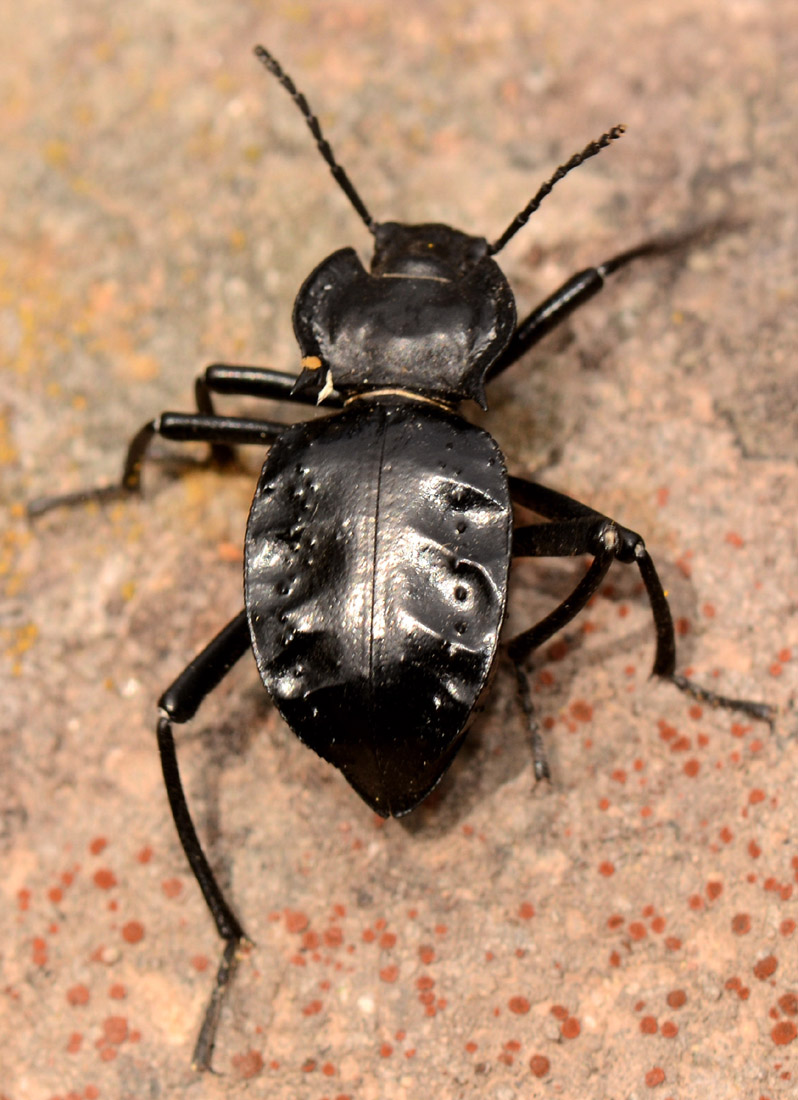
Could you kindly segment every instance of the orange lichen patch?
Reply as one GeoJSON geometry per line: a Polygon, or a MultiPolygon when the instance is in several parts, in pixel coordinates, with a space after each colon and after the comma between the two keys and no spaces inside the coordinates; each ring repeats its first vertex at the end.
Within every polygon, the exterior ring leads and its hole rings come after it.
{"type": "Polygon", "coordinates": [[[798,1027],[791,1020],[778,1022],[771,1031],[771,1038],[775,1045],[787,1045],[793,1042],[798,1036],[798,1027]]]}
{"type": "Polygon", "coordinates": [[[543,1078],[550,1072],[550,1062],[548,1058],[541,1054],[534,1054],[530,1059],[529,1065],[532,1075],[538,1078],[543,1078]]]}
{"type": "Polygon", "coordinates": [[[309,919],[305,913],[286,909],[284,913],[285,922],[287,931],[291,933],[300,933],[305,931],[309,925],[309,919]]]}
{"type": "Polygon", "coordinates": [[[659,1086],[666,1081],[666,1075],[664,1070],[660,1067],[654,1067],[645,1074],[645,1083],[648,1088],[654,1088],[659,1086]]]}
{"type": "Polygon", "coordinates": [[[768,979],[776,972],[778,965],[778,961],[775,956],[769,955],[760,960],[754,965],[753,970],[754,974],[759,980],[763,981],[768,979]]]}
{"type": "Polygon", "coordinates": [[[749,934],[751,927],[751,917],[746,913],[738,913],[732,918],[731,925],[731,929],[734,934],[739,935],[749,934]]]}
{"type": "Polygon", "coordinates": [[[231,1060],[234,1069],[238,1077],[246,1080],[251,1079],[258,1075],[264,1069],[264,1062],[263,1058],[259,1052],[254,1050],[249,1050],[241,1054],[233,1055],[231,1060]]]}
{"type": "Polygon", "coordinates": [[[578,1037],[581,1031],[581,1025],[578,1019],[569,1015],[561,1024],[561,1033],[564,1038],[569,1039],[574,1039],[578,1037]]]}
{"type": "Polygon", "coordinates": [[[125,941],[130,944],[134,944],[140,942],[144,936],[144,927],[142,923],[135,920],[131,920],[124,925],[122,929],[122,936],[125,941]]]}
{"type": "Polygon", "coordinates": [[[511,1012],[518,1015],[529,1013],[531,1005],[527,998],[520,996],[513,996],[508,1002],[508,1007],[511,1012]]]}

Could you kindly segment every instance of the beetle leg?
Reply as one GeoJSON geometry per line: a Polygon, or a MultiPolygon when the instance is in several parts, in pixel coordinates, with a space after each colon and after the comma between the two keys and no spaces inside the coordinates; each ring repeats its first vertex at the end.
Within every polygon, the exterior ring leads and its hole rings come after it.
{"type": "Polygon", "coordinates": [[[570,278],[533,310],[517,327],[508,345],[486,373],[487,382],[511,366],[533,346],[603,288],[606,277],[638,258],[661,256],[686,249],[697,242],[709,239],[725,226],[718,224],[682,234],[652,239],[617,255],[601,264],[581,271],[570,278]]]}
{"type": "Polygon", "coordinates": [[[99,502],[122,498],[141,490],[141,470],[151,442],[156,436],[180,442],[208,442],[212,444],[257,444],[263,446],[273,441],[285,428],[284,424],[262,420],[210,415],[166,412],[146,424],[138,431],[129,444],[120,481],[115,484],[93,487],[66,494],[35,499],[28,504],[28,515],[34,517],[55,508],[94,501],[99,502]]]}
{"type": "Polygon", "coordinates": [[[193,717],[202,701],[220,682],[230,669],[250,647],[250,635],[246,612],[242,610],[185,669],[159,700],[160,716],[156,729],[165,785],[178,836],[192,870],[225,945],[210,1001],[206,1010],[192,1059],[192,1067],[201,1072],[210,1068],[216,1030],[225,992],[234,976],[240,944],[248,942],[242,927],[226,900],[214,876],[197,835],[188,807],[179,772],[171,723],[183,723],[193,717]]]}
{"type": "Polygon", "coordinates": [[[587,572],[571,594],[541,622],[510,641],[508,648],[511,657],[517,664],[574,618],[597,589],[613,560],[637,565],[646,590],[655,625],[656,647],[652,673],[671,682],[682,691],[708,705],[739,711],[755,719],[772,723],[775,717],[775,709],[763,703],[727,697],[705,689],[676,672],[676,648],[673,621],[666,595],[642,538],[585,505],[546,487],[511,476],[509,480],[511,497],[518,504],[548,519],[549,523],[515,528],[513,545],[513,556],[571,556],[593,553],[594,560],[587,572]]]}
{"type": "MultiPolygon", "coordinates": [[[[198,412],[205,415],[216,415],[212,394],[238,395],[305,405],[313,407],[318,401],[313,395],[301,392],[291,393],[298,377],[270,368],[220,363],[215,363],[208,366],[195,382],[195,394],[198,412]]],[[[216,443],[211,446],[212,460],[221,466],[233,461],[235,452],[229,444],[216,443]]],[[[326,400],[327,407],[342,407],[343,401],[333,395],[326,400]]]]}

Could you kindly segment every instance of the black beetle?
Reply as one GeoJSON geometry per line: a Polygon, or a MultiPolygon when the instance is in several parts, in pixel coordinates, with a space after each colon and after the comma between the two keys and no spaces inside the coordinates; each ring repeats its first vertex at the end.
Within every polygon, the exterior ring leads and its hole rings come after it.
{"type": "Polygon", "coordinates": [[[657,629],[653,672],[703,701],[771,722],[771,707],[714,695],[675,673],[674,625],[663,589],[641,536],[558,492],[508,475],[497,443],[457,412],[466,398],[485,406],[484,386],[597,291],[607,275],[640,256],[662,254],[690,244],[693,235],[651,241],[572,277],[519,324],[509,284],[494,258],[562,177],[624,132],[618,125],[560,167],[494,243],[439,224],[376,223],[338,163],[304,97],[265,48],[254,52],[294,98],[337,182],[375,238],[374,255],[368,273],[351,247],[336,252],[320,263],[300,288],[292,316],[304,366],[299,378],[264,368],[213,364],[196,382],[196,414],[165,413],[144,426],[130,444],[120,484],[36,501],[29,512],[136,491],[151,438],[210,442],[216,460],[229,460],[233,444],[271,445],[256,489],[245,537],[245,609],[199,654],[161,697],[158,738],[164,776],[178,835],[226,946],[195,1051],[194,1067],[209,1069],[219,1009],[245,934],[213,876],[193,826],[178,772],[172,725],[192,719],[202,701],[251,647],[268,694],[299,738],[339,769],[367,804],[383,817],[407,814],[436,786],[456,753],[495,663],[505,611],[511,557],[592,555],[594,560],[571,594],[548,617],[507,643],[534,746],[536,777],[549,774],[534,719],[524,659],[583,609],[615,559],[639,567],[657,629]],[[216,415],[211,394],[237,394],[335,407],[333,415],[288,426],[272,422],[216,415]],[[546,521],[513,528],[512,503],[546,521]]]}

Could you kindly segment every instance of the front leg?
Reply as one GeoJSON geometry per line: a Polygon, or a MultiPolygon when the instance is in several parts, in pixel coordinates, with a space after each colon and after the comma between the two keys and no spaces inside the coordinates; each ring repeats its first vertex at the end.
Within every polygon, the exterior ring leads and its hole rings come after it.
{"type": "MultiPolygon", "coordinates": [[[[297,376],[270,368],[222,363],[215,363],[208,366],[195,382],[195,396],[198,412],[207,416],[216,414],[212,394],[244,396],[290,402],[296,404],[315,406],[316,400],[315,396],[304,391],[293,392],[297,376]]],[[[219,465],[226,465],[234,461],[235,453],[233,447],[225,443],[213,443],[211,449],[212,460],[219,465]]],[[[336,395],[327,400],[327,406],[342,407],[342,401],[336,395]]]]}
{"type": "MultiPolygon", "coordinates": [[[[669,681],[686,694],[712,707],[723,707],[771,724],[775,718],[775,709],[763,703],[724,696],[704,688],[676,672],[676,646],[673,620],[665,593],[652,560],[640,536],[579,502],[538,484],[510,477],[510,493],[514,502],[551,522],[515,528],[513,542],[513,557],[556,557],[592,554],[594,560],[582,579],[566,599],[538,624],[518,635],[508,643],[508,652],[517,672],[521,705],[527,718],[534,745],[538,736],[524,664],[525,659],[579,613],[598,589],[613,561],[637,565],[644,584],[655,624],[656,646],[652,674],[669,681]]],[[[547,771],[545,761],[539,760],[536,749],[535,768],[538,779],[547,771]]]]}

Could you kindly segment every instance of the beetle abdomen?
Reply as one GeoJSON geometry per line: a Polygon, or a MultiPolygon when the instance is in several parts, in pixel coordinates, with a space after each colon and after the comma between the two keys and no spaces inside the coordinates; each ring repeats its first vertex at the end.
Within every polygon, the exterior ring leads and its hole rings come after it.
{"type": "Polygon", "coordinates": [[[275,442],[263,469],[250,514],[246,544],[246,595],[254,650],[263,681],[279,710],[299,738],[340,769],[365,801],[384,817],[412,810],[437,783],[456,751],[475,702],[488,678],[504,613],[512,519],[505,471],[499,450],[489,435],[437,407],[399,401],[389,406],[375,401],[329,418],[290,428],[275,442]]]}

